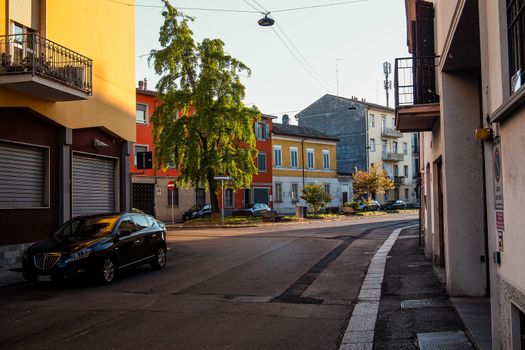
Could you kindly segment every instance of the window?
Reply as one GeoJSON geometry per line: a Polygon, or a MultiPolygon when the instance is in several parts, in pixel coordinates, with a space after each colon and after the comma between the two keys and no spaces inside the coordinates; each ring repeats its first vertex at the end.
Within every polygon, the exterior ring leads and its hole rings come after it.
{"type": "Polygon", "coordinates": [[[394,198],[395,200],[399,200],[399,188],[395,188],[394,191],[394,198]]]}
{"type": "Polygon", "coordinates": [[[406,155],[408,154],[408,145],[405,141],[403,144],[403,154],[406,155]]]}
{"type": "Polygon", "coordinates": [[[398,145],[397,141],[393,141],[392,146],[392,151],[393,153],[397,153],[398,151],[398,145]]]}
{"type": "Polygon", "coordinates": [[[323,157],[323,169],[328,170],[330,169],[330,151],[328,150],[324,150],[322,151],[323,157]]]}
{"type": "Polygon", "coordinates": [[[308,149],[306,150],[307,158],[307,168],[309,169],[313,169],[314,167],[314,150],[312,149],[308,149]]]}
{"type": "Polygon", "coordinates": [[[266,171],[266,154],[264,153],[259,153],[258,155],[257,166],[259,171],[264,172],[266,171]]]}
{"type": "Polygon", "coordinates": [[[408,165],[404,165],[404,177],[408,178],[408,165]]]}
{"type": "Polygon", "coordinates": [[[404,190],[405,194],[405,201],[408,201],[409,197],[409,189],[406,189],[404,190]]]}
{"type": "Polygon", "coordinates": [[[167,197],[167,205],[170,206],[178,206],[179,204],[179,189],[180,188],[176,187],[172,190],[168,190],[167,197]]]}
{"type": "Polygon", "coordinates": [[[225,190],[225,207],[230,207],[230,208],[234,207],[234,197],[233,190],[232,188],[228,188],[226,189],[225,190]]]}
{"type": "Polygon", "coordinates": [[[132,217],[132,219],[136,226],[137,226],[138,230],[141,230],[146,228],[150,226],[144,215],[137,214],[133,214],[132,217]]]}
{"type": "Polygon", "coordinates": [[[295,147],[291,147],[290,150],[290,167],[293,168],[298,168],[298,149],[295,147]]]}
{"type": "Polygon", "coordinates": [[[383,132],[386,128],[386,117],[387,116],[383,115],[381,117],[381,129],[383,132]]]}
{"type": "Polygon", "coordinates": [[[147,152],[148,150],[148,146],[146,145],[136,145],[138,144],[134,145],[134,165],[137,166],[138,154],[140,152],[147,152]]]}
{"type": "Polygon", "coordinates": [[[394,176],[398,176],[399,175],[399,171],[398,167],[399,169],[398,165],[395,165],[393,166],[394,170],[394,176]]]}
{"type": "Polygon", "coordinates": [[[371,138],[370,141],[369,148],[371,152],[375,152],[376,148],[375,141],[375,139],[371,138]]]}
{"type": "Polygon", "coordinates": [[[507,27],[508,43],[509,69],[511,88],[511,94],[516,92],[523,86],[525,78],[525,24],[525,7],[522,0],[507,0],[507,27]]]}
{"type": "Polygon", "coordinates": [[[196,188],[195,190],[196,200],[196,204],[203,206],[205,203],[205,189],[203,188],[196,188]]]}
{"type": "Polygon", "coordinates": [[[296,183],[292,183],[291,194],[291,199],[293,203],[298,202],[299,198],[298,188],[299,188],[298,184],[296,183]]]}
{"type": "Polygon", "coordinates": [[[385,153],[383,154],[387,153],[387,142],[386,140],[382,140],[382,153],[385,153]]]}
{"type": "Polygon", "coordinates": [[[282,202],[282,184],[280,183],[276,183],[275,186],[275,202],[282,202]]]}
{"type": "Polygon", "coordinates": [[[277,167],[282,167],[282,147],[279,145],[275,145],[274,148],[274,166],[277,167]]]}
{"type": "Polygon", "coordinates": [[[330,184],[324,184],[324,190],[326,194],[330,195],[330,184]]]}
{"type": "Polygon", "coordinates": [[[369,126],[371,127],[375,127],[375,115],[373,114],[369,114],[369,126]]]}
{"type": "Polygon", "coordinates": [[[136,106],[136,123],[143,124],[147,124],[147,105],[145,104],[137,103],[136,106]]]}
{"type": "Polygon", "coordinates": [[[123,232],[130,233],[132,233],[136,231],[136,227],[134,223],[129,216],[123,219],[119,225],[117,231],[119,235],[122,235],[123,232]]]}
{"type": "Polygon", "coordinates": [[[254,131],[255,135],[258,140],[265,140],[269,138],[269,125],[265,123],[262,123],[258,122],[254,124],[254,131]]]}

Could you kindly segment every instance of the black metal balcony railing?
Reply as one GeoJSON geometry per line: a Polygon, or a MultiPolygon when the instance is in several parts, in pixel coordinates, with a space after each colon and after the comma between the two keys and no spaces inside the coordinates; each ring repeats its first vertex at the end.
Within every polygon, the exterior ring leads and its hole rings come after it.
{"type": "Polygon", "coordinates": [[[394,184],[397,185],[403,185],[404,183],[405,177],[403,176],[394,176],[394,184]]]}
{"type": "Polygon", "coordinates": [[[435,73],[438,56],[422,57],[398,58],[395,61],[394,81],[395,97],[395,107],[434,103],[439,102],[439,97],[436,92],[435,73]]]}
{"type": "Polygon", "coordinates": [[[92,91],[92,60],[63,46],[45,38],[37,34],[32,33],[30,34],[21,34],[0,36],[0,75],[21,74],[30,74],[43,77],[91,95],[92,91]]]}

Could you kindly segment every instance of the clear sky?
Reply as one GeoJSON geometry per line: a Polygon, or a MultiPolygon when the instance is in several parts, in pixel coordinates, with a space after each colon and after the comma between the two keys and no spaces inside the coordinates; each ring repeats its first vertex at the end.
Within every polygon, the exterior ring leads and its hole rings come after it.
{"type": "MultiPolygon", "coordinates": [[[[246,89],[245,104],[254,104],[264,113],[280,116],[286,112],[292,116],[312,103],[326,93],[336,94],[338,75],[339,96],[364,98],[369,102],[387,105],[383,84],[384,78],[382,64],[387,60],[393,65],[390,80],[393,80],[394,58],[407,56],[404,0],[363,0],[350,4],[294,11],[276,12],[269,15],[277,22],[273,27],[261,27],[256,22],[263,16],[255,13],[220,12],[191,10],[180,10],[196,18],[191,27],[198,42],[204,38],[218,38],[225,42],[225,48],[228,53],[245,63],[252,71],[252,75],[243,79],[246,89]],[[278,37],[276,31],[294,53],[296,60],[278,37]],[[336,76],[336,60],[338,69],[336,76]]],[[[158,79],[147,63],[147,57],[140,57],[154,48],[159,48],[158,35],[162,22],[161,9],[136,6],[136,67],[137,81],[147,77],[149,89],[153,89],[158,79]]],[[[170,0],[174,6],[255,11],[246,2],[257,8],[259,4],[269,11],[340,2],[343,0],[245,0],[170,0]]],[[[160,0],[136,0],[136,5],[160,5],[160,0]]],[[[390,90],[390,107],[393,107],[393,90],[390,90]]]]}

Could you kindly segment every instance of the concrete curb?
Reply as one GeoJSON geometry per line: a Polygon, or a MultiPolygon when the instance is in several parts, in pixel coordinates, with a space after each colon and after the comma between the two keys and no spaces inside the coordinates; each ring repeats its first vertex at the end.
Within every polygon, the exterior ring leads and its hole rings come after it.
{"type": "Polygon", "coordinates": [[[412,225],[406,227],[395,229],[389,236],[378,251],[374,255],[372,259],[358,297],[358,302],[355,306],[351,317],[339,349],[342,350],[368,350],[373,348],[373,343],[375,327],[381,296],[381,288],[384,275],[387,256],[394,244],[401,231],[407,229],[419,226],[417,225],[412,225]]]}

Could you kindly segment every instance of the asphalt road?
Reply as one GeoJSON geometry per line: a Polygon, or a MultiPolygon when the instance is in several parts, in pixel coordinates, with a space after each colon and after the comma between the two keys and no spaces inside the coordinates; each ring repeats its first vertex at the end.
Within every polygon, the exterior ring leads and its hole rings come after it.
{"type": "Polygon", "coordinates": [[[63,285],[34,286],[22,284],[0,288],[0,349],[276,349],[338,349],[372,255],[394,229],[416,223],[415,216],[394,217],[349,221],[280,225],[262,227],[206,230],[178,230],[170,232],[168,263],[162,271],[153,271],[146,265],[125,273],[110,286],[94,286],[76,283],[63,285]]]}

